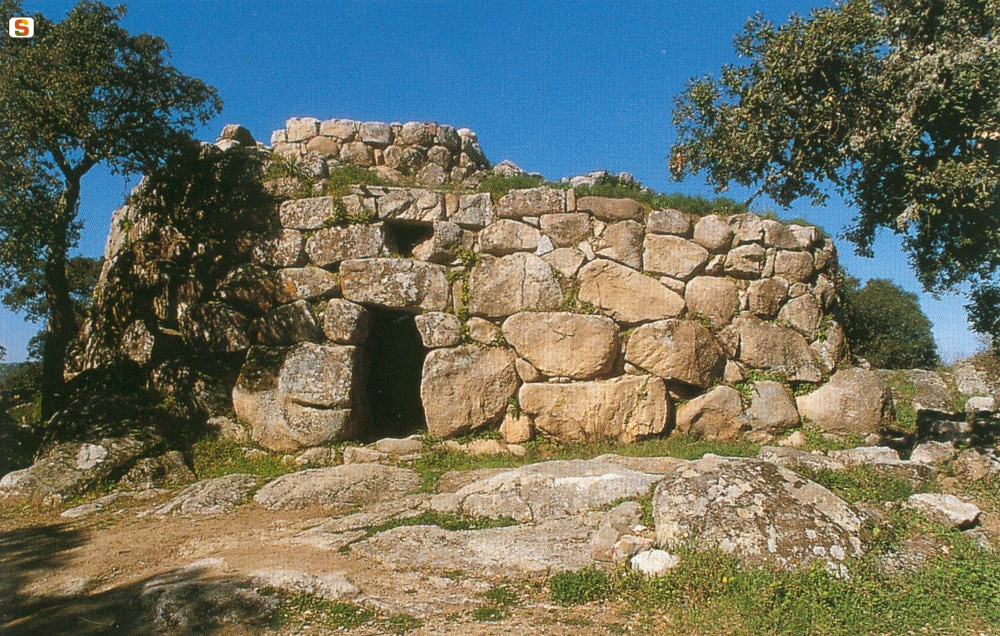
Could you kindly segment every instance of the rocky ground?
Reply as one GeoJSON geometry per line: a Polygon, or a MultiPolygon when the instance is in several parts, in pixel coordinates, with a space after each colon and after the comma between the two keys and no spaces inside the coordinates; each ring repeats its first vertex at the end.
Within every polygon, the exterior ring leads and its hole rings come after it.
{"type": "Polygon", "coordinates": [[[940,633],[1000,633],[995,547],[1000,546],[1000,460],[992,450],[958,449],[953,443],[925,442],[906,461],[888,447],[872,446],[841,450],[818,435],[800,433],[780,446],[696,442],[678,437],[612,448],[596,444],[560,448],[534,442],[519,447],[488,439],[434,446],[420,438],[384,440],[369,446],[314,450],[297,458],[270,456],[221,441],[195,451],[199,480],[186,487],[107,492],[49,507],[7,504],[0,514],[0,629],[4,634],[285,633],[543,634],[698,633],[907,633],[916,624],[940,633]]]}

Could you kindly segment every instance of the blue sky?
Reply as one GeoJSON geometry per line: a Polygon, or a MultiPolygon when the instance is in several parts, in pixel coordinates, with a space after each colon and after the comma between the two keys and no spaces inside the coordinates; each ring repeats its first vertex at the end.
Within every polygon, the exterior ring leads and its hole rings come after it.
{"type": "MultiPolygon", "coordinates": [[[[552,179],[603,169],[630,172],[645,184],[659,190],[712,195],[698,176],[677,184],[670,181],[665,158],[674,135],[669,119],[673,101],[689,77],[717,73],[723,63],[736,62],[731,39],[754,11],[781,22],[793,12],[805,13],[822,2],[535,2],[326,1],[286,2],[144,0],[131,2],[124,24],[131,32],[149,32],[168,40],[176,67],[217,87],[225,102],[223,113],[198,133],[201,139],[213,140],[226,122],[243,123],[263,142],[290,116],[340,117],[379,121],[433,121],[476,130],[485,153],[495,163],[505,158],[552,179]]],[[[86,224],[78,251],[95,257],[102,253],[111,213],[129,190],[124,181],[97,167],[85,180],[81,213],[86,224]]],[[[888,233],[877,240],[875,260],[855,257],[850,243],[837,239],[843,268],[860,279],[889,278],[912,292],[921,292],[895,237],[888,233]]],[[[921,305],[932,321],[939,348],[946,359],[971,353],[980,347],[967,325],[960,296],[937,299],[921,293],[921,305]]],[[[822,208],[803,202],[778,213],[785,218],[804,217],[838,235],[855,213],[841,202],[834,200],[822,208]]],[[[0,343],[8,349],[11,362],[25,358],[24,345],[38,327],[0,308],[0,343]]],[[[24,0],[24,8],[60,20],[73,2],[24,0]]],[[[741,200],[748,193],[736,188],[728,195],[741,200]]]]}

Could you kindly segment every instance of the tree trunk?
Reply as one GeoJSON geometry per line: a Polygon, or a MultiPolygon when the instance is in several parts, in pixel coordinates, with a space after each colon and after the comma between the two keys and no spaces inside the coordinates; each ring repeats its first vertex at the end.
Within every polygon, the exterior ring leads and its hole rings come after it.
{"type": "Polygon", "coordinates": [[[43,350],[41,388],[41,416],[45,420],[64,407],[66,399],[64,373],[67,348],[78,331],[66,272],[67,258],[67,235],[78,204],[80,189],[79,179],[68,180],[60,202],[60,209],[49,241],[44,268],[45,290],[49,312],[43,350]]]}

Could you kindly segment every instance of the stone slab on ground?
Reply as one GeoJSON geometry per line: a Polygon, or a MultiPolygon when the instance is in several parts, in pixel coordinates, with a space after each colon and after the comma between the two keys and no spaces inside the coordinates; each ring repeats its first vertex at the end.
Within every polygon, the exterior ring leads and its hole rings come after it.
{"type": "Polygon", "coordinates": [[[151,514],[158,516],[175,515],[191,516],[195,515],[216,514],[227,512],[246,499],[259,482],[259,477],[247,474],[230,474],[222,477],[201,481],[186,488],[168,503],[151,511],[151,514]]]}
{"type": "Polygon", "coordinates": [[[591,460],[543,461],[514,469],[465,486],[453,494],[437,495],[432,501],[432,507],[438,510],[479,517],[508,518],[523,522],[544,520],[580,514],[600,508],[621,499],[646,495],[662,477],[628,469],[615,463],[591,460]]]}
{"type": "Polygon", "coordinates": [[[316,505],[354,505],[371,503],[404,495],[420,487],[420,477],[415,471],[370,463],[360,464],[349,464],[327,468],[311,469],[284,475],[262,487],[253,500],[259,505],[270,510],[292,509],[316,505]]]}

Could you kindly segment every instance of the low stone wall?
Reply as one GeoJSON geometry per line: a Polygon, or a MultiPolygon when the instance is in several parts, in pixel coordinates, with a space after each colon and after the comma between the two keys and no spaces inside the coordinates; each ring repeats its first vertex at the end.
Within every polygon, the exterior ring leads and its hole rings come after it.
{"type": "Polygon", "coordinates": [[[479,146],[475,133],[466,128],[459,129],[434,123],[409,122],[405,123],[359,122],[345,119],[321,120],[314,118],[292,118],[287,121],[285,129],[274,131],[271,140],[273,151],[283,157],[333,167],[349,164],[374,169],[391,182],[399,182],[408,177],[425,186],[433,187],[448,183],[458,183],[478,171],[489,168],[489,163],[479,146]]]}
{"type": "MultiPolygon", "coordinates": [[[[650,210],[634,200],[575,195],[574,190],[548,187],[514,190],[494,201],[489,194],[446,188],[353,186],[345,196],[286,200],[274,206],[274,229],[238,239],[234,264],[220,269],[213,245],[193,245],[171,227],[158,227],[125,208],[115,218],[131,220],[109,240],[108,262],[121,264],[120,254],[131,254],[115,285],[99,284],[99,313],[121,329],[91,329],[90,340],[146,366],[161,364],[164,356],[211,355],[243,365],[232,396],[235,412],[251,426],[254,440],[271,449],[288,450],[340,441],[371,430],[374,396],[368,394],[369,378],[383,370],[371,361],[373,311],[412,316],[425,352],[419,392],[430,433],[444,438],[498,425],[508,441],[523,441],[536,434],[560,440],[614,439],[629,441],[673,431],[718,438],[747,434],[764,440],[800,423],[788,382],[822,383],[844,356],[844,333],[828,312],[836,301],[834,244],[815,228],[780,223],[751,214],[695,218],[675,210],[650,210]],[[142,292],[108,294],[134,275],[152,286],[142,292]],[[756,370],[780,380],[738,385],[756,370]],[[344,225],[344,217],[371,221],[344,225]]],[[[450,161],[431,161],[457,181],[456,167],[482,171],[474,134],[431,124],[398,125],[295,119],[273,137],[275,154],[310,153],[394,169],[391,149],[425,148],[428,159],[450,153],[450,161]],[[366,151],[343,151],[351,144],[365,144],[366,151]]]]}

